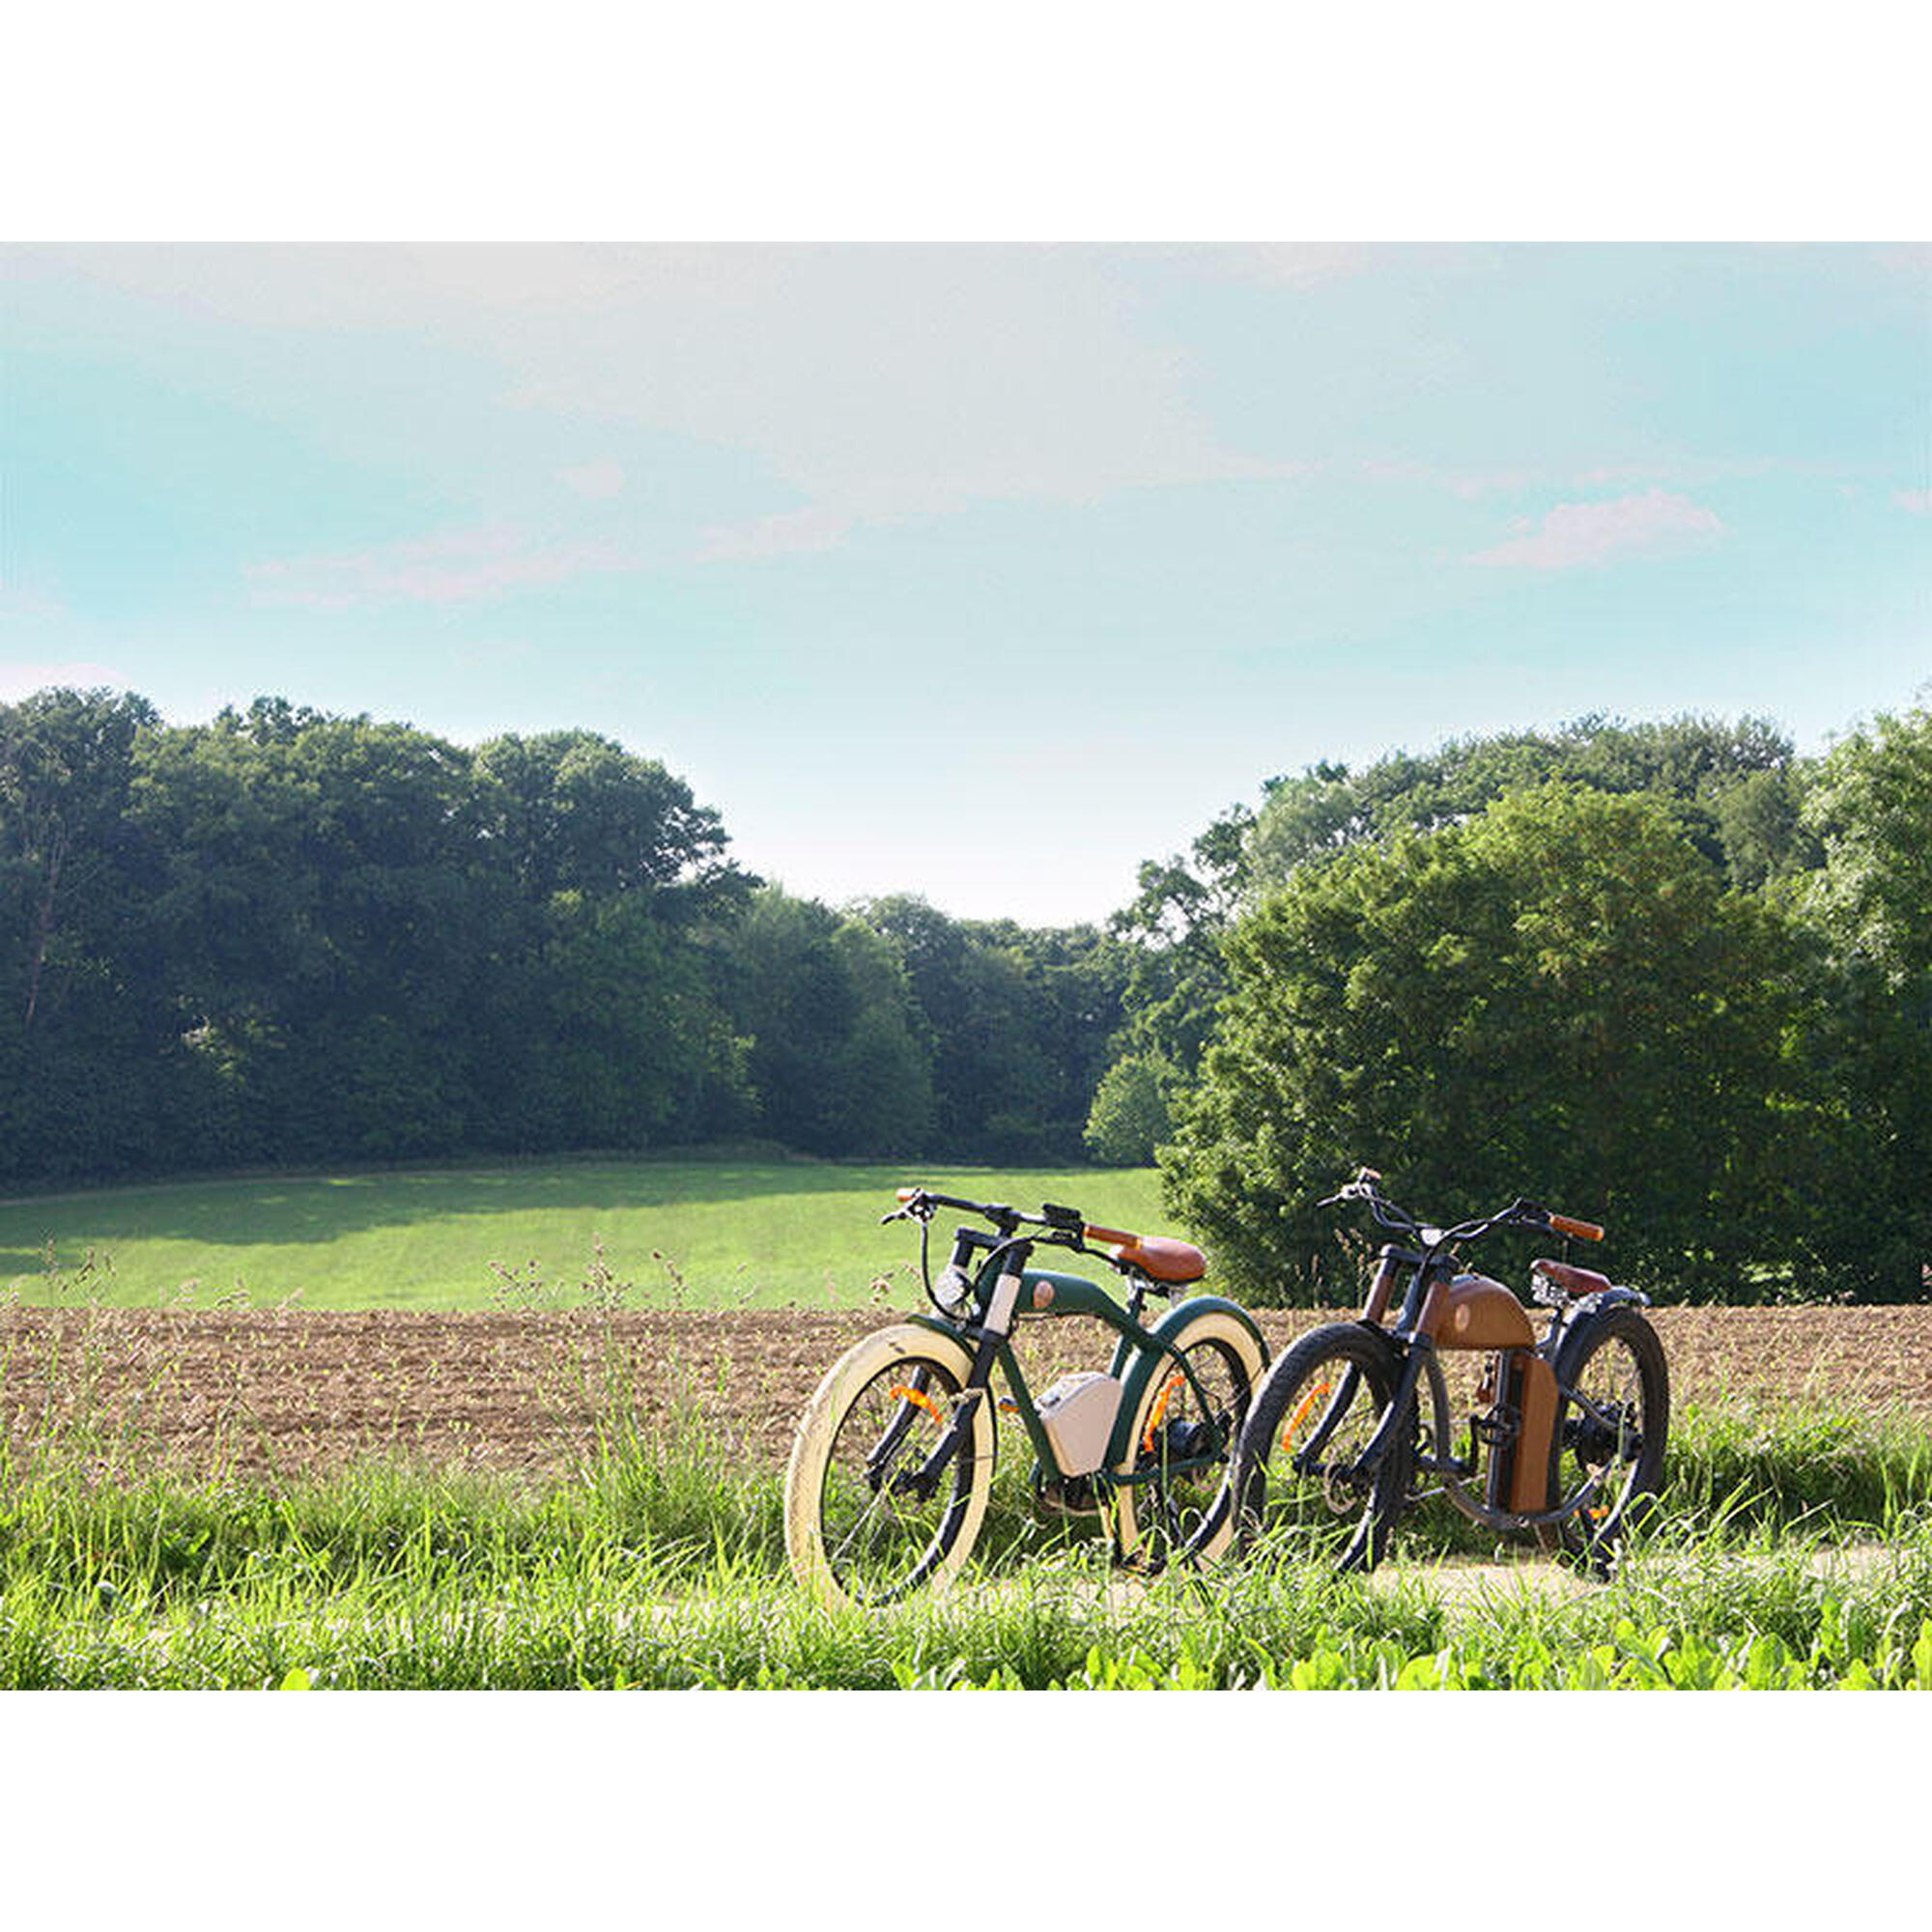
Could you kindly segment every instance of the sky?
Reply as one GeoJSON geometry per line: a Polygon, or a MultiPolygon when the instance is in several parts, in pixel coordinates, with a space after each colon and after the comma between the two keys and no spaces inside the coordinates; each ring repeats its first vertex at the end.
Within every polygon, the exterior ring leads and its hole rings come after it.
{"type": "Polygon", "coordinates": [[[1101,919],[1132,895],[1135,874],[1279,773],[1585,715],[1768,714],[1811,751],[1874,710],[1908,705],[1932,680],[1932,248],[1878,245],[1323,244],[1316,245],[16,245],[0,249],[0,699],[51,683],[132,688],[184,723],[260,694],[411,723],[459,740],[586,726],[664,762],[720,812],[746,867],[828,902],[908,890],[957,915],[1050,923],[1101,919]]]}

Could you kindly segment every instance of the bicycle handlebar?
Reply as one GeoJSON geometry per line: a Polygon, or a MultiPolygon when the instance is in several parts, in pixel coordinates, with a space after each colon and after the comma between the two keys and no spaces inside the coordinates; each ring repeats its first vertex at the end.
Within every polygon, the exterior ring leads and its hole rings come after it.
{"type": "Polygon", "coordinates": [[[1005,1204],[979,1203],[912,1186],[895,1190],[901,1207],[881,1217],[881,1226],[902,1218],[913,1218],[927,1226],[938,1208],[949,1208],[978,1215],[992,1222],[1009,1247],[1023,1226],[1045,1231],[1026,1237],[1037,1243],[1066,1247],[1078,1253],[1098,1255],[1112,1266],[1159,1295],[1172,1294],[1174,1285],[1155,1278],[1143,1264],[1138,1251],[1142,1236],[1131,1233],[1088,1224],[1080,1209],[1045,1202],[1037,1215],[1005,1204]],[[1125,1253],[1107,1253],[1108,1247],[1118,1247],[1125,1253]]]}
{"type": "Polygon", "coordinates": [[[903,1217],[927,1221],[940,1207],[953,1208],[985,1218],[1009,1236],[1020,1225],[1038,1226],[1054,1232],[1049,1237],[1067,1236],[1078,1238],[1085,1225],[1079,1210],[1045,1203],[1037,1215],[1002,1204],[980,1203],[915,1187],[902,1187],[895,1191],[901,1207],[881,1218],[881,1226],[903,1217]]]}
{"type": "Polygon", "coordinates": [[[1433,1254],[1461,1241],[1475,1239],[1505,1225],[1543,1230],[1594,1241],[1605,1238],[1605,1229],[1599,1225],[1550,1211],[1521,1197],[1496,1212],[1443,1229],[1428,1227],[1385,1198],[1379,1190],[1380,1174],[1364,1167],[1335,1194],[1317,1204],[1325,1207],[1350,1200],[1364,1200],[1377,1223],[1392,1232],[1426,1236],[1425,1244],[1433,1254]]]}

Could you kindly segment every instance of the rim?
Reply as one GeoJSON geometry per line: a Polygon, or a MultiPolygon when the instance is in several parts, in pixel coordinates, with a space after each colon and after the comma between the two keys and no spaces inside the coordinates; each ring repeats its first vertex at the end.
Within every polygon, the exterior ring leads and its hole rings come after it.
{"type": "Polygon", "coordinates": [[[848,1596],[866,1603],[884,1603],[920,1583],[945,1555],[970,1493],[974,1460],[971,1442],[923,1496],[898,1486],[939,1443],[954,1415],[960,1384],[948,1367],[926,1358],[909,1357],[887,1364],[870,1377],[847,1406],[835,1433],[824,1473],[819,1509],[820,1540],[831,1575],[848,1596]]]}
{"type": "Polygon", "coordinates": [[[1208,1398],[1206,1406],[1177,1364],[1158,1378],[1135,1452],[1135,1472],[1154,1471],[1151,1479],[1136,1486],[1136,1519],[1142,1544],[1136,1557],[1158,1562],[1188,1544],[1202,1531],[1218,1495],[1228,1458],[1252,1396],[1249,1375],[1231,1344],[1206,1338],[1180,1350],[1208,1398]]]}

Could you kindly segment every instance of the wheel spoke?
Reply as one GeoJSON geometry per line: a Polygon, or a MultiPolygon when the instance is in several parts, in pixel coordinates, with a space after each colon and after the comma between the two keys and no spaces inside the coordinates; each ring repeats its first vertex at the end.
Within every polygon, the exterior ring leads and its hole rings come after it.
{"type": "Polygon", "coordinates": [[[899,1361],[876,1373],[852,1400],[834,1434],[820,1497],[820,1534],[828,1567],[842,1591],[863,1602],[885,1603],[918,1584],[943,1557],[973,1479],[974,1452],[969,1435],[930,1486],[907,1487],[905,1482],[952,1428],[959,1389],[952,1374],[937,1362],[899,1361]]]}

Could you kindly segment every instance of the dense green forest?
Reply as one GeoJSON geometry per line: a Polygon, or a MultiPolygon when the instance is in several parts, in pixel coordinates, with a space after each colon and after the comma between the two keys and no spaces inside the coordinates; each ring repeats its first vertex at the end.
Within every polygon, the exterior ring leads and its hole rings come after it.
{"type": "Polygon", "coordinates": [[[1057,932],[952,920],[913,897],[840,911],[766,887],[731,863],[721,818],[665,768],[586,731],[499,738],[469,751],[403,724],[321,715],[265,698],[204,726],[171,727],[135,696],[46,690],[0,712],[0,1181],[14,1183],[226,1165],[640,1148],[755,1136],[823,1156],[930,1152],[1002,1162],[1080,1158],[1086,1111],[1122,1018],[1126,949],[1093,928],[1057,932]]]}
{"type": "Polygon", "coordinates": [[[1138,895],[1101,930],[955,920],[910,895],[836,909],[758,882],[732,862],[723,820],[665,767],[587,731],[502,737],[469,750],[400,724],[322,715],[269,697],[200,726],[170,726],[139,696],[49,689],[0,710],[0,1177],[9,1187],[216,1167],[662,1147],[754,1136],[811,1153],[1006,1162],[1161,1159],[1175,1208],[1213,1241],[1225,1279],[1269,1299],[1337,1292],[1355,1264],[1310,1203],[1356,1160],[1383,1167],[1400,1198],[1446,1217],[1524,1190],[1613,1226],[1623,1273],[1672,1294],[1921,1296],[1932,1223],[1932,715],[1880,718],[1810,761],[1766,721],[1578,722],[1275,780],[1169,860],[1142,867],[1138,895]]]}

